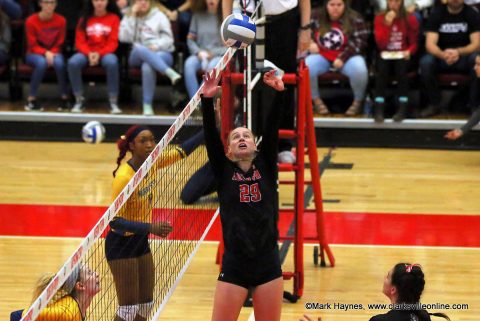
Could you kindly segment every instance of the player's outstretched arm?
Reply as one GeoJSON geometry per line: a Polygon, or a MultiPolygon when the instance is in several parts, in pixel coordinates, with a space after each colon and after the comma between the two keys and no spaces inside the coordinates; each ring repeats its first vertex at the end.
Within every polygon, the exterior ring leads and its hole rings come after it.
{"type": "Polygon", "coordinates": [[[110,223],[110,227],[116,230],[123,232],[129,232],[141,235],[145,235],[149,233],[162,237],[166,237],[172,230],[172,226],[167,222],[156,222],[150,223],[138,222],[125,219],[121,217],[115,217],[110,223]]]}
{"type": "MultiPolygon", "coordinates": [[[[267,118],[269,123],[269,129],[264,132],[262,142],[260,147],[260,151],[263,155],[267,163],[272,168],[277,168],[278,138],[278,131],[280,124],[281,112],[273,106],[271,106],[267,114],[267,118]]],[[[275,76],[276,70],[275,70],[271,70],[264,74],[263,80],[265,84],[269,86],[278,91],[277,95],[285,95],[285,87],[283,81],[279,77],[275,76]]]]}
{"type": "Polygon", "coordinates": [[[452,130],[446,133],[444,137],[447,139],[451,140],[455,140],[463,136],[472,130],[472,128],[476,126],[480,121],[480,107],[478,107],[472,114],[466,124],[464,125],[460,128],[452,130]]]}
{"type": "Polygon", "coordinates": [[[208,72],[203,76],[204,82],[202,93],[202,105],[203,123],[206,147],[208,156],[217,178],[222,173],[223,167],[227,159],[225,155],[224,147],[216,127],[213,97],[217,94],[219,78],[212,77],[208,72]]]}

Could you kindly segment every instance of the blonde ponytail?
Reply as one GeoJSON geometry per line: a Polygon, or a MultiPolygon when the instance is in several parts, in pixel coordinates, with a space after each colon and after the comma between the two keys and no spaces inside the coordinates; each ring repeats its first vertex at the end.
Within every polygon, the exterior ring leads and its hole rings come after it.
{"type": "MultiPolygon", "coordinates": [[[[53,273],[46,273],[42,275],[41,275],[39,279],[37,281],[33,290],[32,303],[37,300],[37,299],[40,295],[45,289],[55,276],[55,274],[53,273]]],[[[65,296],[69,294],[69,293],[62,288],[60,288],[54,295],[49,303],[49,305],[53,304],[65,296]]]]}

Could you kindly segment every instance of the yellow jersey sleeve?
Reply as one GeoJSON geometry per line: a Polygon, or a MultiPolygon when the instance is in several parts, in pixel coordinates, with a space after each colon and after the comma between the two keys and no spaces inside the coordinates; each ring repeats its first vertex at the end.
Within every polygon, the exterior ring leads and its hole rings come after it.
{"type": "Polygon", "coordinates": [[[123,163],[119,168],[113,181],[112,186],[112,200],[114,200],[120,193],[134,175],[135,173],[132,167],[126,163],[123,163]]]}
{"type": "Polygon", "coordinates": [[[186,157],[187,156],[183,149],[179,147],[175,147],[177,148],[168,149],[163,152],[160,156],[158,162],[158,168],[161,168],[169,166],[178,161],[186,157]]]}
{"type": "MultiPolygon", "coordinates": [[[[83,321],[81,312],[79,308],[78,304],[69,294],[54,303],[49,305],[41,311],[36,320],[37,321],[83,321]]],[[[27,310],[26,308],[23,312],[22,317],[23,317],[27,310]]]]}

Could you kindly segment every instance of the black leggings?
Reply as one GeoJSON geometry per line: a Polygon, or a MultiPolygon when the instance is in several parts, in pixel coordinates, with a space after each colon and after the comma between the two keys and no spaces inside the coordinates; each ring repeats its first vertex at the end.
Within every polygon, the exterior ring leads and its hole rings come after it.
{"type": "Polygon", "coordinates": [[[409,87],[407,75],[409,61],[404,59],[385,60],[380,57],[378,57],[377,61],[375,83],[375,97],[384,97],[385,99],[387,85],[389,84],[391,80],[396,80],[398,83],[398,88],[397,92],[399,97],[407,97],[409,87]]]}

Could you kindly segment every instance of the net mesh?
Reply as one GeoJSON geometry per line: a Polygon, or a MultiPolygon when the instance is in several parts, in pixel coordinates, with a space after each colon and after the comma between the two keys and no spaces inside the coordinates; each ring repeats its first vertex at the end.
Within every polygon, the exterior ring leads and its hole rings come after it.
{"type": "MultiPolygon", "coordinates": [[[[169,294],[199,242],[211,220],[216,207],[215,202],[198,202],[193,205],[186,205],[182,203],[179,196],[188,179],[206,162],[207,156],[204,147],[200,146],[191,155],[168,166],[163,166],[165,159],[162,154],[142,182],[140,182],[139,187],[148,184],[153,192],[151,196],[152,204],[151,218],[146,215],[142,220],[147,221],[158,221],[169,222],[173,229],[166,239],[150,234],[148,243],[152,254],[154,271],[153,304],[151,318],[169,294]]],[[[101,290],[95,297],[86,314],[86,320],[113,320],[118,307],[116,290],[112,272],[105,258],[105,239],[107,230],[103,232],[101,237],[88,252],[83,262],[93,270],[97,272],[101,281],[101,290]]],[[[133,284],[126,284],[128,290],[135,286],[135,275],[131,276],[133,284]]],[[[170,145],[163,154],[175,151],[170,145]]],[[[135,248],[134,242],[128,242],[126,246],[135,248]]],[[[119,264],[129,265],[131,262],[124,261],[119,264]]],[[[149,206],[141,202],[138,206],[149,206]]],[[[180,137],[184,130],[179,130],[180,137]]]]}
{"type": "MultiPolygon", "coordinates": [[[[156,311],[170,291],[206,229],[215,211],[215,204],[202,203],[191,206],[184,205],[179,198],[182,189],[194,172],[198,170],[207,160],[205,149],[201,146],[189,156],[168,166],[163,166],[166,159],[162,154],[139,186],[149,185],[153,193],[146,198],[151,199],[152,205],[151,218],[147,214],[142,221],[158,221],[169,222],[173,229],[167,238],[163,238],[150,234],[149,243],[153,259],[154,272],[153,303],[152,311],[156,311]]],[[[102,283],[101,293],[97,294],[87,314],[87,320],[112,320],[116,313],[117,297],[111,271],[105,259],[105,240],[103,236],[88,253],[85,262],[94,270],[98,272],[102,283]]],[[[163,154],[176,153],[174,149],[169,146],[163,154]]],[[[142,202],[138,206],[150,206],[142,202]]],[[[136,284],[127,284],[128,287],[132,287],[136,284]]],[[[133,207],[134,211],[142,211],[133,207]]],[[[134,248],[135,244],[127,244],[134,248]]],[[[128,261],[121,264],[130,264],[128,261]]],[[[181,136],[183,130],[178,132],[181,136]]]]}
{"type": "MultiPolygon", "coordinates": [[[[118,320],[119,293],[129,307],[123,310],[125,321],[136,312],[144,319],[155,320],[178,283],[218,213],[214,196],[206,196],[193,204],[187,205],[181,200],[182,191],[187,183],[196,190],[207,182],[201,180],[189,181],[193,174],[197,172],[208,160],[203,142],[187,156],[184,149],[186,142],[201,131],[201,121],[196,117],[200,99],[198,91],[162,138],[145,162],[134,174],[108,209],[64,265],[45,287],[37,299],[25,313],[22,321],[45,320],[51,321],[62,320],[118,320]],[[135,258],[116,258],[108,263],[105,243],[111,233],[109,223],[118,216],[128,216],[128,212],[135,217],[137,221],[148,222],[168,222],[172,227],[171,233],[166,237],[160,237],[152,234],[148,234],[148,246],[151,252],[151,262],[145,255],[135,258]],[[73,291],[76,302],[69,295],[58,301],[54,301],[71,281],[80,281],[82,288],[73,291]],[[92,299],[84,315],[80,315],[78,305],[82,306],[83,301],[78,299],[79,294],[92,299]],[[152,300],[150,307],[140,304],[150,302],[147,297],[152,300]]],[[[125,234],[121,242],[107,249],[111,253],[119,253],[126,249],[131,253],[140,250],[138,238],[125,234]]],[[[230,48],[212,72],[218,77],[236,51],[230,48]]],[[[159,138],[162,133],[154,133],[159,138]]],[[[124,161],[130,159],[128,154],[124,161]]]]}

